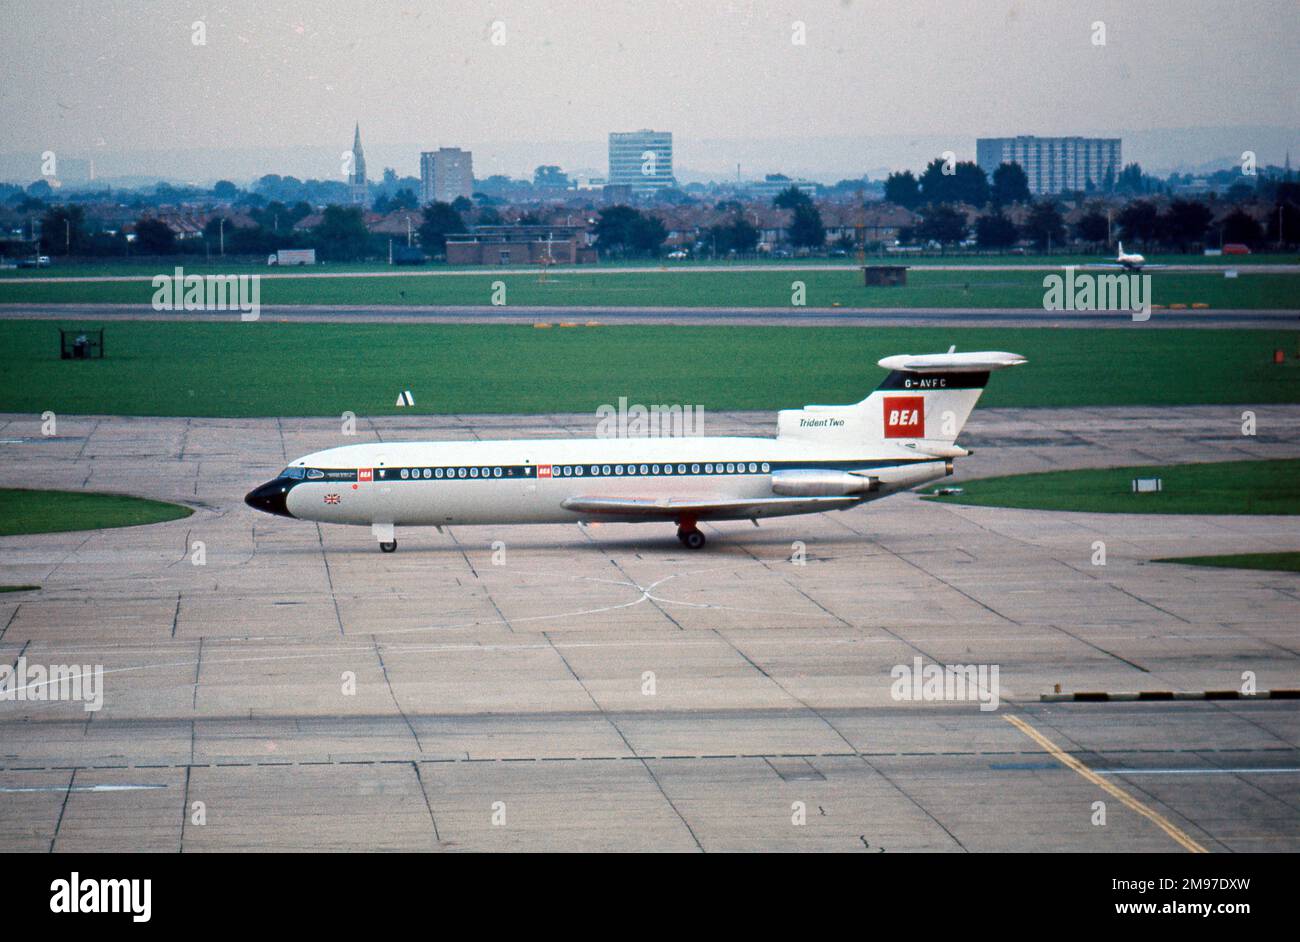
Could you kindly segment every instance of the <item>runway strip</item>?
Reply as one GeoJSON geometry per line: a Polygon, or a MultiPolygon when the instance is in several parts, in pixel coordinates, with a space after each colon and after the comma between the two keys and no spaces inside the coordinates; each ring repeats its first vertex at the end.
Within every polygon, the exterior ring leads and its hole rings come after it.
{"type": "MultiPolygon", "coordinates": [[[[854,272],[860,269],[860,263],[795,263],[787,264],[720,264],[645,266],[594,265],[552,267],[545,270],[549,276],[579,274],[585,276],[638,274],[687,275],[697,273],[836,271],[854,272]]],[[[257,272],[266,280],[415,277],[472,277],[522,275],[537,275],[542,269],[538,266],[525,267],[429,268],[406,267],[380,271],[330,271],[323,266],[301,271],[285,271],[270,266],[257,272]]],[[[916,271],[963,272],[1036,272],[1061,271],[1067,264],[943,264],[911,263],[905,255],[868,259],[867,265],[905,265],[916,271]]],[[[1300,264],[1208,264],[1174,264],[1158,266],[1161,271],[1220,273],[1231,271],[1266,274],[1300,273],[1300,264]]],[[[37,284],[151,282],[155,273],[136,275],[55,275],[7,278],[2,281],[37,284]]],[[[186,261],[211,265],[208,259],[178,257],[172,267],[183,267],[186,261]]],[[[239,273],[247,273],[248,265],[239,265],[239,273]]],[[[1087,263],[1074,266],[1085,271],[1090,267],[1087,263]]],[[[1098,264],[1096,269],[1109,271],[1110,267],[1098,264]]],[[[169,274],[168,268],[160,273],[169,274]]]]}
{"type": "MultiPolygon", "coordinates": [[[[772,326],[899,326],[1012,328],[1045,327],[1137,329],[1166,328],[1271,329],[1300,327],[1300,308],[1283,310],[1155,310],[1148,321],[1136,321],[1126,312],[1050,312],[1037,308],[867,308],[783,307],[743,308],[495,306],[410,306],[372,307],[340,305],[262,306],[260,322],[516,324],[546,323],[557,329],[626,324],[772,326]]],[[[158,312],[143,304],[0,305],[0,320],[48,319],[114,321],[187,321],[240,322],[239,312],[158,312]]]]}

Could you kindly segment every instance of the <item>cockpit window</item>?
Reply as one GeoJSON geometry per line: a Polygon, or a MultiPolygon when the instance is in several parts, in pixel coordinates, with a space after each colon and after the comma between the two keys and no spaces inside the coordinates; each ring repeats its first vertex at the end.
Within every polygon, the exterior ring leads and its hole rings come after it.
{"type": "Polygon", "coordinates": [[[279,477],[293,479],[297,480],[304,479],[306,473],[306,469],[299,467],[287,467],[280,473],[279,477]]]}

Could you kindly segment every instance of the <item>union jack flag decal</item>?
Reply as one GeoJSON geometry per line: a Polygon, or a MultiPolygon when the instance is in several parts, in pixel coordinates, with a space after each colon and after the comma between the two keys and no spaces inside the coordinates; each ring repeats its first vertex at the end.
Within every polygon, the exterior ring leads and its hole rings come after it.
{"type": "Polygon", "coordinates": [[[324,496],[324,504],[340,504],[340,495],[336,494],[328,494],[324,496]]]}

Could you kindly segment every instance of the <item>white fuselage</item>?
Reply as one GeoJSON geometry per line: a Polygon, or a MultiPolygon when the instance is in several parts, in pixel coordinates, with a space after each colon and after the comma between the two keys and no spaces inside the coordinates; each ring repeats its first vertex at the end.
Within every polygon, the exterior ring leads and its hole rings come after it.
{"type": "Polygon", "coordinates": [[[955,442],[993,371],[1024,364],[1023,356],[1002,351],[958,352],[890,355],[877,362],[889,371],[878,387],[858,403],[808,406],[777,412],[776,437],[613,437],[456,442],[381,442],[336,447],[302,457],[245,496],[246,504],[265,513],[321,522],[370,526],[382,552],[396,551],[396,527],[444,525],[659,521],[676,523],[678,538],[687,549],[701,549],[706,541],[698,522],[796,515],[848,508],[950,475],[953,459],[970,453],[955,442]]]}
{"type": "Polygon", "coordinates": [[[1122,243],[1121,243],[1117,257],[1115,261],[1129,271],[1139,271],[1145,264],[1145,260],[1144,256],[1138,253],[1127,253],[1123,251],[1122,243]]]}
{"type": "MultiPolygon", "coordinates": [[[[290,481],[284,502],[289,513],[300,519],[346,524],[430,525],[568,523],[591,519],[632,522],[657,519],[643,514],[590,514],[564,507],[569,499],[613,498],[719,500],[773,497],[772,474],[784,470],[869,471],[880,479],[865,501],[950,474],[950,464],[899,445],[879,443],[851,450],[818,448],[803,441],[741,437],[645,438],[382,443],[344,446],[310,454],[294,462],[285,472],[305,477],[290,481]]],[[[751,518],[813,512],[820,508],[772,507],[711,514],[715,518],[751,518]]]]}

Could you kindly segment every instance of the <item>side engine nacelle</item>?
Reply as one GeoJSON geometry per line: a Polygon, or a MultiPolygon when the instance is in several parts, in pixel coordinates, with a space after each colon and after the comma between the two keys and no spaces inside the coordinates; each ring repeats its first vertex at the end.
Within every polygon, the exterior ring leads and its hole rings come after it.
{"type": "Polygon", "coordinates": [[[776,494],[786,496],[848,496],[868,493],[877,487],[872,478],[838,471],[808,469],[777,471],[772,474],[772,489],[776,494]]]}
{"type": "Polygon", "coordinates": [[[851,496],[910,488],[952,474],[952,461],[933,461],[882,468],[866,474],[855,474],[837,471],[808,469],[777,471],[772,474],[772,489],[777,495],[810,497],[821,496],[851,496]]]}

